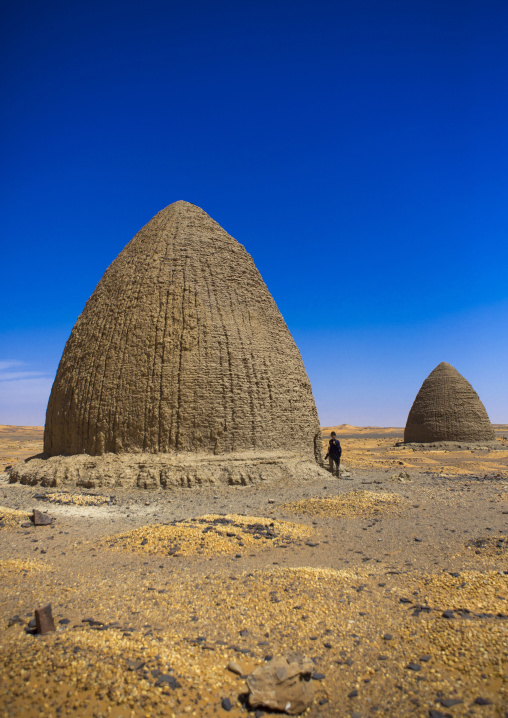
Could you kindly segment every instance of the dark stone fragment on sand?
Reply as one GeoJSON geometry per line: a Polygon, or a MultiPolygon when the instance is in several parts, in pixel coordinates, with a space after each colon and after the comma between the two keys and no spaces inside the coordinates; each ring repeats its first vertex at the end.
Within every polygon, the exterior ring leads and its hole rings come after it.
{"type": "Polygon", "coordinates": [[[358,696],[358,690],[354,689],[348,693],[348,697],[350,698],[353,698],[358,696]]]}
{"type": "Polygon", "coordinates": [[[452,718],[451,714],[448,713],[444,713],[436,709],[429,709],[429,718],[452,718]]]}
{"type": "Polygon", "coordinates": [[[421,542],[424,540],[421,538],[415,537],[414,540],[416,542],[421,542]]]}
{"type": "Polygon", "coordinates": [[[141,542],[141,546],[147,545],[148,543],[148,541],[145,537],[141,542]]]}
{"type": "Polygon", "coordinates": [[[418,664],[413,663],[409,663],[407,666],[408,669],[415,671],[419,671],[421,670],[421,666],[418,664]]]}
{"type": "Polygon", "coordinates": [[[307,546],[311,547],[315,547],[319,545],[319,543],[318,542],[314,542],[308,541],[306,542],[305,542],[307,546]]]}
{"type": "Polygon", "coordinates": [[[477,697],[474,702],[477,705],[490,705],[491,703],[492,702],[488,699],[483,697],[477,697]]]}
{"type": "Polygon", "coordinates": [[[228,699],[227,697],[222,699],[221,704],[222,708],[227,711],[230,711],[232,708],[233,707],[231,702],[229,698],[228,699]]]}
{"type": "Polygon", "coordinates": [[[236,645],[229,645],[228,648],[235,651],[235,652],[243,654],[246,654],[250,652],[250,649],[248,648],[242,648],[236,645]]]}
{"type": "Polygon", "coordinates": [[[311,677],[312,677],[313,680],[317,680],[319,681],[324,679],[325,677],[326,676],[322,673],[318,672],[314,672],[311,677]]]}
{"type": "Polygon", "coordinates": [[[463,702],[461,699],[455,699],[451,698],[453,699],[440,699],[440,704],[445,708],[460,704],[463,702]]]}
{"type": "Polygon", "coordinates": [[[167,674],[161,674],[158,678],[156,685],[161,686],[167,686],[173,689],[179,688],[180,684],[174,676],[167,674]]]}
{"type": "Polygon", "coordinates": [[[399,602],[404,604],[411,603],[413,602],[410,599],[403,597],[399,599],[399,602]]]}
{"type": "Polygon", "coordinates": [[[348,666],[352,666],[354,662],[353,659],[349,658],[348,657],[345,661],[345,662],[348,666]]]}
{"type": "Polygon", "coordinates": [[[59,624],[64,625],[66,625],[70,623],[70,619],[66,618],[64,618],[59,620],[59,624]]]}
{"type": "Polygon", "coordinates": [[[50,525],[52,522],[52,518],[46,514],[36,509],[33,509],[33,524],[36,526],[50,525]]]}
{"type": "Polygon", "coordinates": [[[256,644],[259,646],[266,646],[270,645],[268,641],[260,641],[256,644]]]}
{"type": "Polygon", "coordinates": [[[332,648],[332,644],[331,644],[328,642],[327,642],[323,644],[325,648],[330,649],[332,648]]]}
{"type": "Polygon", "coordinates": [[[144,667],[145,663],[144,661],[140,660],[128,660],[130,659],[126,660],[127,667],[132,671],[137,671],[144,667]]]}
{"type": "Polygon", "coordinates": [[[393,637],[392,634],[389,634],[387,633],[383,635],[383,639],[389,641],[387,640],[392,640],[393,637]]]}
{"type": "Polygon", "coordinates": [[[16,615],[8,619],[8,626],[9,628],[16,624],[23,624],[23,619],[21,619],[19,615],[16,615]]]}
{"type": "Polygon", "coordinates": [[[46,604],[35,610],[36,629],[38,634],[43,635],[52,632],[56,630],[52,614],[51,604],[46,604]]]}
{"type": "Polygon", "coordinates": [[[318,701],[319,706],[320,705],[324,705],[328,703],[329,701],[329,699],[327,698],[323,698],[318,701]]]}
{"type": "Polygon", "coordinates": [[[241,554],[235,554],[235,558],[241,558],[241,554]]]}
{"type": "Polygon", "coordinates": [[[453,611],[451,610],[446,610],[442,613],[442,617],[449,619],[451,619],[455,618],[455,615],[453,611]]]}
{"type": "Polygon", "coordinates": [[[249,635],[248,629],[243,629],[239,631],[239,635],[243,637],[245,637],[249,635]]]}
{"type": "Polygon", "coordinates": [[[425,662],[427,662],[431,660],[432,656],[428,654],[427,654],[420,657],[420,661],[425,662]]]}
{"type": "Polygon", "coordinates": [[[383,660],[381,661],[388,660],[388,656],[384,655],[379,655],[378,658],[378,660],[383,660]]]}

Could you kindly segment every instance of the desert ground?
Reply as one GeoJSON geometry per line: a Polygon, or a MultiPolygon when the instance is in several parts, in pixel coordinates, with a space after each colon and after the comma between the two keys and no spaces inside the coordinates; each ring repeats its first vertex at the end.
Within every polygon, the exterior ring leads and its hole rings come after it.
{"type": "MultiPolygon", "coordinates": [[[[496,426],[495,444],[402,446],[402,428],[335,426],[343,447],[344,474],[327,480],[133,492],[47,488],[9,483],[9,466],[42,451],[42,427],[0,426],[0,716],[60,718],[66,716],[120,717],[264,715],[245,706],[246,675],[272,658],[295,650],[313,661],[315,698],[305,714],[311,717],[508,716],[508,426],[496,426]],[[29,624],[37,607],[50,602],[57,630],[44,636],[34,635],[29,624]],[[54,519],[50,525],[34,526],[29,518],[35,507],[54,519]],[[232,660],[240,666],[240,676],[227,668],[232,660]]],[[[333,427],[323,427],[324,446],[333,427]]]]}

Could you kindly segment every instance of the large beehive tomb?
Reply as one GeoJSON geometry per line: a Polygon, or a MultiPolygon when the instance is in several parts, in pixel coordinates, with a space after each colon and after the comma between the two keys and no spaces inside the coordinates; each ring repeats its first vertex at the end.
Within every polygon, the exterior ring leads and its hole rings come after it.
{"type": "Polygon", "coordinates": [[[180,200],[161,211],[131,240],[106,271],[78,319],[64,349],[48,404],[44,438],[44,455],[14,467],[10,480],[53,485],[69,482],[93,486],[103,484],[150,486],[191,485],[214,482],[245,483],[266,478],[320,475],[321,450],[319,422],[311,388],[300,354],[276,305],[247,251],[200,208],[180,200]]]}
{"type": "Polygon", "coordinates": [[[451,441],[480,442],[494,440],[495,434],[486,411],[479,397],[469,382],[450,364],[442,361],[430,374],[423,383],[416,397],[408,416],[404,434],[404,441],[419,443],[451,441]]]}

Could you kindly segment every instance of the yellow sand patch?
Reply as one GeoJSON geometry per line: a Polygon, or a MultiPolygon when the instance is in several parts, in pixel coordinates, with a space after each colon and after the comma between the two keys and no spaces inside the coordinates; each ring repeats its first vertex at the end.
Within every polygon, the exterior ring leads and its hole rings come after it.
{"type": "Polygon", "coordinates": [[[350,517],[367,516],[375,514],[381,511],[392,511],[398,509],[404,501],[403,497],[398,494],[365,491],[359,490],[335,497],[321,498],[312,498],[284,504],[281,508],[292,513],[331,517],[343,516],[350,517]]]}
{"type": "Polygon", "coordinates": [[[19,574],[29,572],[37,572],[49,570],[49,565],[29,560],[19,559],[7,559],[5,560],[0,560],[0,579],[4,579],[14,573],[19,574]]]}
{"type": "Polygon", "coordinates": [[[189,555],[202,554],[206,556],[217,554],[233,554],[243,549],[262,548],[285,545],[312,535],[312,528],[298,524],[266,518],[241,516],[234,514],[224,516],[214,515],[206,515],[193,519],[188,519],[167,525],[146,525],[132,531],[109,537],[103,540],[100,545],[104,547],[130,550],[152,554],[189,555]]]}
{"type": "Polygon", "coordinates": [[[97,506],[111,503],[109,496],[103,496],[80,494],[72,494],[60,492],[47,494],[45,500],[57,504],[83,506],[97,506]]]}
{"type": "MultiPolygon", "coordinates": [[[[29,513],[0,506],[0,523],[3,523],[4,527],[16,527],[31,520],[29,513]]],[[[0,529],[2,528],[0,525],[0,529]]]]}
{"type": "Polygon", "coordinates": [[[461,571],[458,576],[452,576],[448,573],[428,576],[424,579],[418,602],[427,604],[432,608],[436,607],[459,611],[467,610],[473,613],[487,612],[491,614],[506,613],[506,609],[508,597],[508,576],[492,570],[483,572],[467,571],[461,571]]]}

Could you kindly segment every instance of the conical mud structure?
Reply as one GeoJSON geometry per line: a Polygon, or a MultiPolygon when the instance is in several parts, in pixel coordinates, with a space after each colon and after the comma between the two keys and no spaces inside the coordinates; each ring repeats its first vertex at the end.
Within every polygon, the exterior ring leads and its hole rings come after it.
{"type": "Polygon", "coordinates": [[[414,442],[418,443],[451,441],[474,442],[493,441],[495,437],[494,431],[482,402],[468,381],[450,364],[442,362],[434,369],[423,383],[416,397],[408,416],[403,439],[407,443],[414,442]]]}
{"type": "Polygon", "coordinates": [[[44,458],[35,458],[14,468],[10,481],[56,485],[68,482],[91,486],[108,485],[159,487],[220,482],[245,483],[263,479],[320,474],[321,448],[319,421],[311,389],[298,349],[270,293],[246,250],[201,209],[181,200],[162,210],[136,235],[107,269],[76,323],[64,350],[48,404],[44,440],[44,458]]]}

